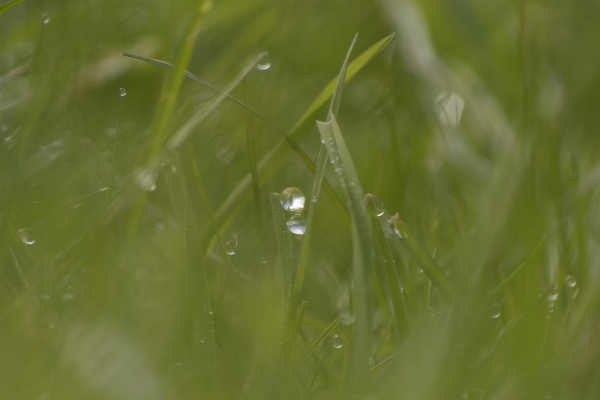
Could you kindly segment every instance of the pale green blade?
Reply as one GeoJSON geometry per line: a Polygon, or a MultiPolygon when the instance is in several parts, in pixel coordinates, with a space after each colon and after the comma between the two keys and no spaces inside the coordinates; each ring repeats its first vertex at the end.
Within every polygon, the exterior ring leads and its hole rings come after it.
{"type": "Polygon", "coordinates": [[[313,353],[329,336],[334,330],[342,319],[339,315],[327,328],[321,335],[298,352],[298,354],[293,357],[293,362],[300,363],[313,353]]]}
{"type": "Polygon", "coordinates": [[[390,220],[390,224],[396,234],[401,240],[401,242],[429,278],[444,294],[448,296],[451,301],[456,302],[459,298],[457,290],[445,273],[437,264],[430,255],[415,239],[412,235],[407,226],[400,218],[398,214],[390,220]]]}
{"type": "Polygon", "coordinates": [[[355,322],[353,327],[352,352],[348,379],[355,386],[364,384],[369,368],[369,361],[371,353],[371,340],[372,322],[370,304],[372,284],[371,249],[371,230],[369,218],[363,200],[364,193],[361,187],[355,167],[334,114],[330,112],[330,121],[326,122],[317,121],[317,125],[341,183],[351,213],[354,252],[353,267],[355,322]]]}
{"type": "Polygon", "coordinates": [[[0,14],[1,14],[5,12],[14,6],[22,2],[24,0],[13,0],[8,3],[1,6],[0,7],[0,14]]]}

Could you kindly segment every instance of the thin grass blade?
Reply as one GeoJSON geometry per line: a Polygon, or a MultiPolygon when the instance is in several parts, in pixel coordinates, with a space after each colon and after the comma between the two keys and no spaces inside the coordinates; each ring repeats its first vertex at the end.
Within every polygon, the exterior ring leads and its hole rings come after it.
{"type": "Polygon", "coordinates": [[[341,320],[341,316],[337,316],[327,328],[321,335],[312,342],[299,351],[295,357],[293,357],[293,362],[298,364],[305,360],[309,356],[327,339],[337,326],[341,320]]]}
{"type": "Polygon", "coordinates": [[[412,235],[407,226],[400,218],[398,214],[390,220],[390,224],[395,233],[401,240],[401,242],[436,287],[444,293],[451,301],[456,302],[459,298],[457,290],[445,273],[437,264],[431,256],[415,239],[412,235]]]}
{"type": "Polygon", "coordinates": [[[396,329],[397,342],[399,348],[409,338],[409,322],[401,283],[398,276],[394,258],[388,244],[380,221],[378,217],[374,202],[375,198],[373,195],[367,194],[366,197],[369,210],[371,217],[375,239],[377,243],[384,260],[384,269],[387,283],[390,291],[394,313],[396,329]]]}
{"type": "Polygon", "coordinates": [[[23,1],[24,0],[13,0],[1,6],[0,7],[0,14],[1,14],[7,11],[14,6],[15,6],[23,1]]]}
{"type": "Polygon", "coordinates": [[[354,253],[353,262],[353,268],[355,323],[353,327],[352,354],[348,379],[354,386],[363,384],[368,372],[371,347],[371,338],[372,322],[370,304],[372,283],[371,268],[371,232],[370,222],[363,201],[364,194],[359,181],[357,173],[334,114],[330,112],[330,121],[326,122],[316,121],[322,139],[326,146],[344,191],[351,214],[354,253]]]}

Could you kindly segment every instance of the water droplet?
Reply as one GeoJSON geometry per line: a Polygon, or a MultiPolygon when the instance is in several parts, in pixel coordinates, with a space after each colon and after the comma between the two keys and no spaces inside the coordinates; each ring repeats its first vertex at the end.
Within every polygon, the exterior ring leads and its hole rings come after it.
{"type": "Polygon", "coordinates": [[[349,313],[345,312],[340,314],[341,318],[341,320],[340,322],[344,325],[350,325],[354,323],[355,321],[355,316],[349,313]]]}
{"type": "Polygon", "coordinates": [[[272,65],[270,59],[270,58],[267,54],[261,61],[261,62],[256,64],[256,69],[260,71],[266,71],[270,69],[272,65]]]}
{"type": "Polygon", "coordinates": [[[135,180],[139,188],[145,191],[154,191],[156,188],[156,177],[155,173],[147,169],[142,169],[138,171],[135,177],[135,180]]]}
{"type": "Polygon", "coordinates": [[[335,335],[332,340],[332,346],[337,349],[341,348],[343,346],[343,342],[342,338],[337,335],[335,335]]]}
{"type": "Polygon", "coordinates": [[[490,318],[495,319],[500,317],[501,313],[501,308],[499,304],[496,303],[492,305],[490,313],[490,318]]]}
{"type": "Polygon", "coordinates": [[[547,298],[549,303],[549,307],[552,309],[558,297],[558,291],[556,285],[548,295],[547,298]]]}
{"type": "Polygon", "coordinates": [[[301,215],[294,215],[287,221],[287,225],[290,232],[297,235],[302,235],[305,233],[306,227],[306,219],[301,215]]]}
{"type": "Polygon", "coordinates": [[[381,216],[385,213],[385,209],[384,205],[382,201],[379,197],[374,195],[370,195],[377,216],[381,216]]]}
{"type": "Polygon", "coordinates": [[[576,286],[577,282],[575,277],[572,275],[567,275],[564,279],[565,283],[567,286],[572,288],[576,286]]]}
{"type": "Polygon", "coordinates": [[[234,255],[236,251],[238,244],[237,238],[236,240],[235,238],[226,242],[225,247],[226,251],[228,255],[234,255]]]}
{"type": "Polygon", "coordinates": [[[464,107],[464,101],[461,96],[455,93],[451,93],[443,92],[438,95],[435,101],[436,112],[441,122],[447,125],[455,126],[459,124],[464,107]]]}
{"type": "Polygon", "coordinates": [[[283,208],[288,211],[297,212],[301,211],[304,207],[305,201],[305,197],[303,193],[299,188],[293,187],[289,187],[282,191],[280,197],[280,201],[283,208]]]}
{"type": "Polygon", "coordinates": [[[125,88],[123,87],[122,86],[119,90],[119,93],[120,97],[125,97],[127,96],[127,92],[125,88]]]}
{"type": "Polygon", "coordinates": [[[31,245],[35,243],[35,239],[31,230],[27,228],[23,228],[19,229],[18,234],[19,238],[27,245],[31,245]]]}
{"type": "Polygon", "coordinates": [[[43,20],[43,24],[46,25],[50,22],[50,17],[48,17],[44,16],[42,22],[43,20]]]}

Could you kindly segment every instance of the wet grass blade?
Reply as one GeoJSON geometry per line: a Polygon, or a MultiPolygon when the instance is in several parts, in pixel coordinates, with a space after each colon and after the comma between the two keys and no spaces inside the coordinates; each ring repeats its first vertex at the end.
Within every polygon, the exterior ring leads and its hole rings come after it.
{"type": "Polygon", "coordinates": [[[341,320],[341,316],[338,316],[327,328],[321,335],[312,342],[299,351],[295,357],[293,357],[293,362],[298,364],[305,360],[309,356],[327,339],[337,326],[341,320]]]}
{"type": "MultiPolygon", "coordinates": [[[[305,276],[313,230],[312,228],[316,206],[319,196],[325,171],[328,161],[328,155],[327,150],[322,143],[320,149],[316,172],[314,176],[309,205],[305,232],[303,238],[303,242],[297,272],[294,281],[286,325],[288,329],[292,329],[292,324],[295,318],[296,310],[301,299],[300,299],[305,276]]],[[[348,51],[340,72],[338,82],[331,101],[328,114],[339,110],[346,74],[351,53],[357,40],[357,34],[354,38],[348,51]]],[[[295,332],[289,332],[288,337],[292,343],[295,336],[295,332]]],[[[290,342],[287,346],[291,346],[290,342]]]]}
{"type": "MultiPolygon", "coordinates": [[[[248,157],[252,180],[252,185],[253,201],[261,248],[261,261],[266,259],[267,254],[266,245],[266,238],[262,215],[262,210],[260,202],[260,185],[257,167],[257,160],[254,139],[254,133],[252,121],[252,115],[250,112],[246,112],[246,121],[247,125],[246,129],[248,157]]],[[[246,95],[246,102],[249,103],[249,95],[247,82],[244,80],[244,87],[246,95]]]]}
{"type": "Polygon", "coordinates": [[[322,139],[326,146],[344,191],[351,214],[353,243],[353,278],[354,286],[353,294],[355,313],[355,322],[353,328],[352,352],[348,379],[354,386],[364,384],[369,367],[369,361],[371,350],[371,340],[372,322],[370,305],[372,282],[371,269],[371,230],[370,223],[363,200],[364,193],[359,182],[357,173],[334,114],[330,112],[330,121],[326,122],[316,121],[322,139]]]}
{"type": "Polygon", "coordinates": [[[518,267],[505,279],[498,285],[485,297],[486,301],[490,301],[502,290],[527,266],[528,266],[546,239],[546,236],[544,236],[525,261],[518,267]]]}
{"type": "MultiPolygon", "coordinates": [[[[226,222],[231,220],[231,216],[237,214],[247,200],[244,196],[249,189],[251,184],[251,178],[248,173],[238,184],[221,206],[215,213],[217,221],[221,226],[226,222]]],[[[271,179],[279,168],[288,158],[290,154],[290,149],[284,145],[284,141],[280,141],[273,149],[264,156],[258,164],[258,170],[262,173],[263,179],[263,184],[271,179]]],[[[290,131],[290,136],[299,143],[305,138],[308,132],[299,131],[298,128],[305,122],[333,95],[339,76],[331,81],[323,90],[312,103],[290,131]]],[[[394,33],[380,40],[356,58],[353,62],[349,64],[346,75],[346,82],[355,75],[392,41],[394,33]]],[[[209,234],[206,229],[204,234],[209,234]]]]}
{"type": "Polygon", "coordinates": [[[24,0],[13,0],[1,6],[0,7],[0,14],[4,13],[5,12],[14,6],[15,6],[23,1],[24,0]]]}
{"type": "Polygon", "coordinates": [[[209,12],[212,7],[212,1],[204,1],[199,6],[190,26],[187,31],[181,49],[176,57],[175,68],[168,81],[164,96],[164,100],[161,104],[152,138],[152,142],[148,159],[153,158],[162,148],[167,136],[169,127],[175,111],[177,100],[184,76],[184,72],[189,64],[196,39],[205,16],[209,12]]]}
{"type": "Polygon", "coordinates": [[[441,291],[453,302],[456,302],[459,298],[457,290],[445,273],[437,264],[431,256],[415,239],[412,235],[407,226],[400,218],[398,214],[390,220],[390,224],[396,235],[400,238],[403,245],[433,283],[441,291]]]}
{"type": "Polygon", "coordinates": [[[293,247],[291,235],[287,227],[284,211],[280,203],[280,198],[278,193],[271,193],[271,205],[276,235],[278,243],[278,253],[281,264],[282,282],[282,293],[284,301],[284,315],[286,315],[290,300],[292,284],[293,266],[293,247]]]}
{"type": "Polygon", "coordinates": [[[391,296],[395,319],[397,342],[399,348],[409,338],[409,325],[407,312],[402,289],[394,259],[386,238],[374,204],[375,196],[368,194],[366,196],[369,212],[371,217],[375,239],[377,243],[384,260],[384,270],[391,296]]]}

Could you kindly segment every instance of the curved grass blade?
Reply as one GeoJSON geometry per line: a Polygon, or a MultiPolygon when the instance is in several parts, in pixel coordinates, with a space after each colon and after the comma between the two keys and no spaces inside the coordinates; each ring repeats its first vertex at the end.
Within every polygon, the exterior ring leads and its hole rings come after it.
{"type": "Polygon", "coordinates": [[[400,218],[397,213],[390,221],[390,224],[395,233],[401,240],[401,242],[429,278],[451,301],[456,302],[459,298],[457,290],[444,272],[437,264],[429,254],[414,238],[406,225],[400,218]]]}
{"type": "MultiPolygon", "coordinates": [[[[239,183],[215,214],[217,221],[221,226],[225,223],[232,220],[232,217],[240,211],[247,198],[244,196],[250,187],[251,183],[251,179],[248,173],[239,183]]],[[[258,165],[259,172],[263,172],[263,183],[268,182],[279,168],[288,158],[290,154],[289,148],[285,147],[282,140],[275,147],[262,158],[258,165]]],[[[299,131],[298,128],[318,109],[333,95],[339,76],[331,81],[317,97],[300,118],[290,131],[290,136],[300,143],[306,136],[308,132],[299,131]]],[[[355,59],[348,67],[345,80],[346,82],[355,75],[392,41],[394,33],[380,40],[355,59]]],[[[205,230],[206,235],[210,233],[205,230]]]]}
{"type": "Polygon", "coordinates": [[[486,301],[490,301],[492,299],[504,288],[527,266],[536,254],[541,247],[541,245],[546,241],[546,236],[544,236],[528,257],[522,264],[518,267],[505,279],[497,286],[485,297],[486,301]]]}
{"type": "MultiPolygon", "coordinates": [[[[325,171],[328,161],[327,148],[322,144],[320,148],[316,172],[314,177],[311,191],[310,204],[308,210],[306,229],[303,238],[303,242],[297,271],[293,286],[287,318],[287,324],[288,330],[292,329],[292,324],[295,318],[296,310],[299,304],[307,265],[309,252],[313,229],[312,228],[316,206],[319,196],[325,171]]],[[[338,82],[331,101],[328,116],[332,111],[337,112],[340,106],[347,69],[351,53],[357,40],[357,34],[354,38],[348,51],[340,72],[338,82]]],[[[295,337],[295,332],[289,331],[287,336],[290,341],[287,346],[291,346],[295,337]]]]}
{"type": "Polygon", "coordinates": [[[374,204],[375,196],[368,194],[366,196],[368,208],[370,213],[373,226],[374,235],[380,251],[384,259],[384,269],[392,300],[392,304],[394,308],[394,313],[396,328],[397,343],[399,348],[409,338],[409,325],[407,312],[403,294],[394,259],[386,238],[374,204]]]}
{"type": "Polygon", "coordinates": [[[293,358],[293,362],[298,364],[305,360],[309,356],[325,341],[337,326],[341,320],[341,316],[337,316],[327,328],[319,337],[299,351],[295,357],[293,358]]]}
{"type": "Polygon", "coordinates": [[[14,6],[15,6],[23,1],[24,0],[13,0],[8,3],[1,6],[0,7],[0,14],[4,13],[5,12],[14,6]]]}
{"type": "Polygon", "coordinates": [[[355,386],[363,384],[368,374],[371,345],[371,338],[372,322],[370,304],[372,284],[371,267],[371,230],[369,218],[362,200],[364,194],[359,182],[357,173],[334,114],[330,111],[330,121],[326,122],[316,121],[322,139],[326,146],[343,188],[351,214],[353,242],[353,278],[354,286],[353,295],[356,320],[353,329],[352,352],[349,373],[350,382],[355,386]]]}
{"type": "Polygon", "coordinates": [[[168,133],[168,129],[175,111],[178,96],[184,77],[184,72],[189,64],[196,39],[205,16],[209,12],[212,7],[212,1],[204,1],[198,8],[193,20],[187,31],[182,47],[177,57],[175,65],[174,71],[169,78],[165,92],[164,102],[161,104],[152,138],[152,142],[148,159],[153,158],[162,148],[168,133]]]}

